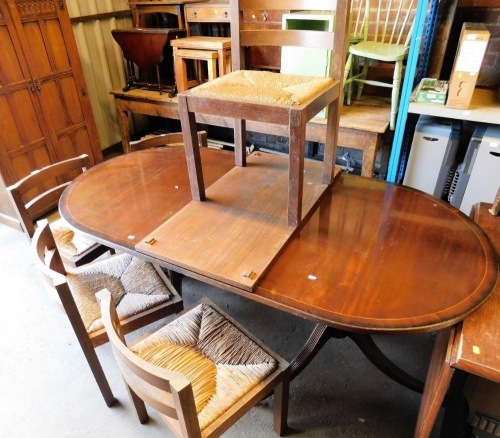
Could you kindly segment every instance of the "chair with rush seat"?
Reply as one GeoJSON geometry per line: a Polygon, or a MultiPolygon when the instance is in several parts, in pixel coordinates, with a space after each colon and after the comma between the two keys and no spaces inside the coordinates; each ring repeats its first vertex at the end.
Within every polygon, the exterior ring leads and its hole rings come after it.
{"type": "Polygon", "coordinates": [[[145,326],[170,314],[181,311],[183,307],[182,300],[160,268],[126,253],[114,255],[81,267],[66,270],[63,265],[47,220],[39,221],[32,243],[32,253],[35,265],[48,285],[53,298],[63,307],[106,403],[109,407],[116,402],[95,351],[96,347],[107,342],[108,337],[102,323],[99,305],[94,294],[104,287],[110,290],[119,313],[123,334],[145,326]]]}
{"type": "MultiPolygon", "coordinates": [[[[52,217],[51,213],[57,212],[59,199],[64,190],[71,181],[89,167],[89,156],[85,154],[80,156],[49,165],[34,172],[7,188],[9,194],[17,213],[20,224],[26,235],[31,240],[35,232],[36,221],[47,215],[52,217]]],[[[79,266],[93,260],[111,250],[107,247],[98,243],[89,236],[74,231],[61,217],[56,220],[51,220],[51,226],[58,249],[65,264],[71,267],[79,266]]]]}
{"type": "Polygon", "coordinates": [[[348,24],[348,7],[346,3],[334,0],[315,2],[307,0],[271,0],[259,2],[259,8],[270,13],[276,10],[336,10],[335,32],[309,30],[264,28],[258,29],[251,25],[245,25],[245,19],[253,15],[256,5],[250,0],[231,0],[230,5],[233,72],[179,94],[178,99],[180,115],[190,173],[191,189],[194,201],[204,201],[205,194],[199,150],[196,146],[196,113],[227,117],[234,120],[235,146],[235,160],[237,166],[246,166],[246,120],[285,126],[286,134],[289,138],[289,174],[287,223],[294,228],[302,220],[302,202],[306,124],[323,108],[328,107],[323,175],[323,183],[327,185],[334,181],[339,115],[341,85],[345,56],[346,33],[348,24]],[[298,46],[333,50],[332,62],[327,77],[315,77],[264,71],[246,70],[245,48],[257,46],[298,46]]]}
{"type": "Polygon", "coordinates": [[[286,429],[289,379],[289,364],[262,344],[208,300],[202,300],[177,318],[142,338],[132,346],[126,345],[110,294],[106,289],[96,294],[101,304],[102,318],[121,372],[141,423],[149,420],[144,401],[157,410],[175,436],[188,438],[207,437],[218,437],[274,389],[274,430],[282,436],[286,429]]]}

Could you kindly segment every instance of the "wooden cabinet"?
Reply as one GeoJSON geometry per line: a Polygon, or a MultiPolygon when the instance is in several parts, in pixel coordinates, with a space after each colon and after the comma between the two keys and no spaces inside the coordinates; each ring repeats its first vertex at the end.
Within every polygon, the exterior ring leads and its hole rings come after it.
{"type": "MultiPolygon", "coordinates": [[[[92,164],[102,161],[102,153],[86,87],[81,64],[69,17],[64,0],[1,0],[0,5],[0,47],[2,55],[0,66],[0,176],[2,180],[0,187],[0,200],[6,199],[4,187],[17,181],[31,172],[46,165],[85,153],[89,155],[92,164]]],[[[9,223],[13,218],[9,206],[0,201],[0,222],[9,223]]]]}

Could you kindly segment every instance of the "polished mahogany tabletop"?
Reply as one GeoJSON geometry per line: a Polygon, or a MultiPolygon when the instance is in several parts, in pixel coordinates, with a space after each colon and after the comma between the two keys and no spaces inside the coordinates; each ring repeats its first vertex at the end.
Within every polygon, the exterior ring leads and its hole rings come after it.
{"type": "MultiPolygon", "coordinates": [[[[437,198],[404,186],[352,175],[342,175],[322,198],[314,213],[303,222],[258,282],[253,292],[242,291],[232,286],[215,283],[219,286],[253,299],[332,327],[352,332],[371,333],[396,333],[430,331],[453,325],[478,308],[488,297],[496,281],[498,266],[492,245],[482,229],[458,210],[437,198]]],[[[68,186],[60,201],[60,214],[75,228],[93,235],[103,242],[120,249],[136,252],[135,245],[192,200],[183,148],[161,148],[123,155],[97,165],[81,175],[68,186]]],[[[202,148],[202,159],[207,188],[234,166],[234,156],[231,152],[202,148]]]]}

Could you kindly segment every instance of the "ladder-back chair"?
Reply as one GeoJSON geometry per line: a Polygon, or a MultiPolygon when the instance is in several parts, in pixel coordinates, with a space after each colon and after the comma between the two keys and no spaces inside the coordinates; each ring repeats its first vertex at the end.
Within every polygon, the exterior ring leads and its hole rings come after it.
{"type": "Polygon", "coordinates": [[[116,255],[70,270],[64,268],[47,220],[39,221],[32,243],[32,254],[35,265],[50,290],[55,301],[62,306],[74,331],[106,404],[111,407],[116,401],[95,351],[96,347],[109,341],[102,323],[99,304],[94,294],[103,288],[108,288],[112,293],[118,309],[123,333],[131,332],[183,309],[183,301],[161,269],[151,264],[125,253],[116,255]]]}
{"type": "Polygon", "coordinates": [[[286,431],[288,400],[289,364],[270,350],[208,300],[204,299],[182,314],[131,346],[127,346],[110,294],[106,289],[96,294],[101,303],[102,318],[121,372],[140,421],[146,423],[148,416],[144,402],[156,409],[175,436],[187,438],[218,437],[274,389],[274,430],[281,435],[286,431]]]}
{"type": "Polygon", "coordinates": [[[98,243],[89,236],[74,231],[58,214],[58,205],[60,196],[71,181],[88,168],[90,163],[88,155],[83,155],[46,166],[39,170],[34,171],[16,183],[6,188],[17,213],[19,222],[27,237],[31,240],[34,234],[37,220],[46,216],[50,219],[53,232],[58,249],[65,264],[71,267],[79,266],[93,260],[111,250],[107,247],[98,243]]]}
{"type": "Polygon", "coordinates": [[[344,83],[347,88],[347,104],[351,105],[352,83],[357,83],[357,98],[360,98],[364,84],[383,87],[392,88],[391,99],[390,130],[394,130],[398,107],[403,63],[407,56],[412,32],[417,0],[373,0],[377,2],[376,10],[371,8],[372,0],[367,0],[370,13],[369,27],[364,40],[349,47],[349,55],[345,66],[344,77],[344,83]],[[394,63],[394,70],[392,83],[366,79],[371,60],[394,63]],[[351,74],[352,67],[360,64],[359,59],[363,59],[363,67],[360,73],[351,74]]]}
{"type": "Polygon", "coordinates": [[[324,108],[329,107],[326,127],[323,184],[331,184],[334,180],[340,106],[341,86],[347,40],[346,35],[348,29],[349,1],[323,0],[319,1],[301,0],[231,0],[230,5],[233,72],[201,85],[178,95],[179,110],[187,157],[193,200],[202,201],[206,198],[199,150],[196,146],[196,122],[195,115],[199,113],[227,117],[234,120],[235,161],[237,166],[246,166],[246,120],[270,123],[285,126],[289,142],[288,224],[294,228],[302,220],[302,203],[306,123],[324,108]],[[246,48],[254,46],[292,46],[327,49],[333,51],[328,77],[317,77],[278,73],[266,71],[246,70],[245,56],[246,48]],[[260,28],[245,25],[246,17],[250,17],[256,10],[264,10],[268,12],[293,10],[336,11],[335,32],[308,30],[260,28]]]}

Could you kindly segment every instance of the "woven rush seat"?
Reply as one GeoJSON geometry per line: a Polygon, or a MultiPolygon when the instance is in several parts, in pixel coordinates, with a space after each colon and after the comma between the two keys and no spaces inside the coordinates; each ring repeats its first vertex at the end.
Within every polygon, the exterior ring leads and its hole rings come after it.
{"type": "Polygon", "coordinates": [[[254,337],[209,300],[204,298],[184,312],[155,331],[139,339],[135,344],[128,346],[122,333],[110,292],[104,289],[95,295],[100,302],[103,321],[118,364],[139,419],[144,424],[149,418],[144,402],[154,407],[176,436],[189,438],[219,436],[264,397],[274,390],[274,430],[281,435],[286,429],[288,404],[289,364],[254,337]]]}
{"type": "Polygon", "coordinates": [[[168,301],[172,298],[172,294],[163,282],[151,264],[128,254],[118,254],[96,262],[73,269],[68,270],[66,277],[69,286],[86,329],[89,334],[103,328],[99,304],[95,297],[95,293],[104,287],[110,290],[120,319],[126,319],[168,301]]]}
{"type": "Polygon", "coordinates": [[[60,251],[62,251],[70,256],[79,256],[100,245],[100,244],[89,236],[83,233],[74,231],[64,219],[60,218],[50,223],[50,227],[52,231],[56,244],[60,251]]]}
{"type": "Polygon", "coordinates": [[[110,290],[119,315],[121,326],[124,334],[131,332],[183,309],[182,300],[162,270],[156,266],[125,253],[113,255],[72,269],[66,267],[63,263],[49,223],[45,219],[38,222],[31,244],[34,264],[47,285],[50,293],[65,312],[107,406],[112,406],[116,401],[95,351],[96,347],[108,342],[108,336],[102,322],[99,303],[94,295],[104,287],[110,290]]]}
{"type": "Polygon", "coordinates": [[[203,430],[254,386],[276,369],[276,360],[251,340],[209,305],[204,303],[199,305],[164,327],[133,347],[132,351],[148,362],[166,369],[183,374],[191,381],[201,430],[203,430]]]}
{"type": "Polygon", "coordinates": [[[302,75],[286,74],[263,71],[245,70],[240,70],[228,74],[214,81],[208,82],[190,90],[189,93],[194,95],[221,99],[242,100],[250,102],[266,103],[287,106],[300,105],[323,91],[333,84],[333,78],[314,77],[302,75]]]}

